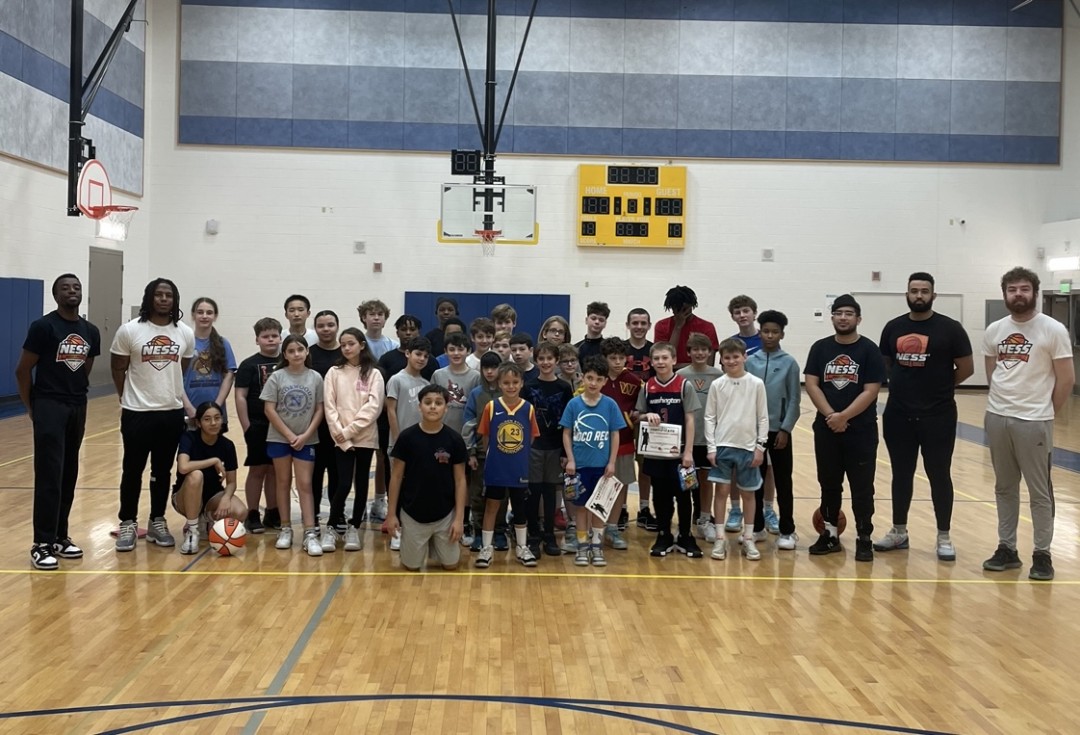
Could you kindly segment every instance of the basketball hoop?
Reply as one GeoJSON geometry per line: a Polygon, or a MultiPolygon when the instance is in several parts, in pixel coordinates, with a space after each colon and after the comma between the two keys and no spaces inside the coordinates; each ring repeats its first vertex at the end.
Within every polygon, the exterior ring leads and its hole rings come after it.
{"type": "Polygon", "coordinates": [[[495,256],[496,241],[502,234],[502,230],[476,230],[475,234],[480,238],[483,251],[483,256],[490,258],[495,256]]]}
{"type": "Polygon", "coordinates": [[[139,207],[124,205],[103,205],[88,207],[87,217],[97,220],[96,237],[121,242],[126,241],[130,224],[139,207]]]}

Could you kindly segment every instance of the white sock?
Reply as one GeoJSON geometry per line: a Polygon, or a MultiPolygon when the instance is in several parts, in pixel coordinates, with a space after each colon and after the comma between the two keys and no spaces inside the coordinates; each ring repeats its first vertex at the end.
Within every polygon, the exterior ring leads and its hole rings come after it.
{"type": "Polygon", "coordinates": [[[527,527],[523,526],[520,527],[516,526],[514,528],[516,543],[519,546],[527,546],[527,527]]]}
{"type": "Polygon", "coordinates": [[[598,545],[603,544],[603,530],[599,528],[593,528],[591,534],[591,543],[598,545]]]}
{"type": "Polygon", "coordinates": [[[826,522],[825,527],[830,536],[834,538],[838,538],[838,532],[837,527],[833,525],[826,522]]]}
{"type": "Polygon", "coordinates": [[[481,534],[482,536],[482,544],[485,548],[493,545],[494,531],[482,530],[481,534]]]}
{"type": "Polygon", "coordinates": [[[906,524],[894,524],[893,527],[897,534],[903,535],[907,535],[907,529],[906,524]]]}

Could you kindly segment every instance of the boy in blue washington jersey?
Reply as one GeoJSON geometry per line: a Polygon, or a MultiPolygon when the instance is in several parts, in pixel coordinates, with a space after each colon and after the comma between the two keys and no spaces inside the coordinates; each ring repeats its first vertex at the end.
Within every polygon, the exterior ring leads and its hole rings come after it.
{"type": "Polygon", "coordinates": [[[586,359],[583,369],[584,392],[570,401],[563,414],[560,424],[563,428],[563,443],[567,458],[566,475],[577,475],[581,485],[581,495],[574,499],[577,518],[577,553],[574,564],[586,567],[591,561],[594,566],[606,566],[603,550],[603,538],[605,519],[597,517],[587,509],[587,503],[601,478],[614,476],[619,444],[619,431],[627,426],[616,401],[600,393],[609,376],[606,358],[594,356],[586,359]],[[591,539],[588,535],[591,524],[591,539]]]}
{"type": "Polygon", "coordinates": [[[539,434],[533,406],[521,398],[520,394],[524,383],[522,367],[512,362],[499,365],[497,378],[501,396],[491,401],[481,414],[476,433],[487,438],[487,451],[484,469],[484,483],[485,509],[482,530],[482,548],[474,564],[479,568],[489,568],[493,555],[494,529],[501,501],[509,496],[513,516],[517,560],[527,567],[536,567],[537,559],[527,543],[527,512],[525,506],[529,477],[529,466],[532,442],[539,434]]]}

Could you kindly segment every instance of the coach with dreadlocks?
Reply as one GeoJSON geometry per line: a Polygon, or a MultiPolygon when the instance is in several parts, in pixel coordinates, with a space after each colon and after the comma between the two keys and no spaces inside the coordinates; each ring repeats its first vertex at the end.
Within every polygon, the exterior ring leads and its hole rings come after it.
{"type": "Polygon", "coordinates": [[[176,546],[164,518],[170,487],[170,474],[180,437],[184,429],[183,376],[195,352],[195,337],[191,328],[180,321],[179,294],[176,285],[168,279],[158,278],[146,285],[138,317],[122,325],[117,331],[111,347],[111,371],[122,409],[121,424],[123,455],[120,489],[119,531],[115,547],[119,553],[135,549],[138,528],[137,524],[142,478],[149,456],[151,468],[150,486],[151,506],[146,538],[149,542],[165,547],[176,546]]]}
{"type": "Polygon", "coordinates": [[[667,291],[664,305],[665,311],[671,311],[673,315],[657,322],[654,329],[654,342],[668,342],[676,346],[676,369],[688,365],[691,361],[687,346],[687,339],[691,333],[701,333],[709,339],[714,351],[709,360],[709,364],[713,364],[716,350],[720,347],[715,328],[712,323],[693,314],[693,310],[698,306],[697,294],[688,286],[677,285],[667,291]]]}

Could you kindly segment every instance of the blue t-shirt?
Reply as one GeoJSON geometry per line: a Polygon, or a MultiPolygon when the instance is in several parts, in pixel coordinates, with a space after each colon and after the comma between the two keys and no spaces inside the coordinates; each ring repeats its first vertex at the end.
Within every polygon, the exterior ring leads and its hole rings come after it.
{"type": "Polygon", "coordinates": [[[594,406],[589,406],[582,395],[578,395],[570,401],[563,413],[559,426],[572,429],[573,441],[572,445],[575,464],[580,468],[601,468],[607,465],[611,457],[611,434],[625,427],[626,423],[618,406],[610,397],[602,395],[599,402],[594,406]]]}
{"type": "MultiPolygon", "coordinates": [[[[203,402],[216,400],[224,378],[224,373],[212,370],[210,359],[210,339],[195,338],[195,354],[184,376],[184,389],[190,403],[197,408],[203,402]]],[[[227,372],[237,372],[237,363],[229,341],[222,338],[224,346],[227,372]]],[[[226,410],[224,404],[221,408],[224,418],[226,410]]]]}

